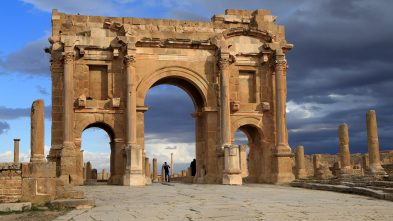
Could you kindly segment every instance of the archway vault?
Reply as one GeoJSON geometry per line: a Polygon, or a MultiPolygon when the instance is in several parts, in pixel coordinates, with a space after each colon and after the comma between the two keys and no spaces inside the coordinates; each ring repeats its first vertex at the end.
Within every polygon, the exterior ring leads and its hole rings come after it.
{"type": "Polygon", "coordinates": [[[206,79],[196,72],[190,69],[182,67],[176,66],[169,67],[165,67],[157,70],[151,74],[145,76],[140,82],[137,87],[137,106],[144,106],[144,101],[147,94],[150,88],[162,84],[168,84],[180,87],[182,89],[188,94],[189,94],[197,110],[201,108],[209,105],[208,103],[209,85],[206,79]]]}

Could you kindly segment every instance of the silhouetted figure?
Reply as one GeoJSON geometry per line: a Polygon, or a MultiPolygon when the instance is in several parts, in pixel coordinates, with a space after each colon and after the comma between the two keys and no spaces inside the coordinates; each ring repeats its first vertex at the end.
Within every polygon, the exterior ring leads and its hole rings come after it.
{"type": "Polygon", "coordinates": [[[170,171],[169,173],[170,166],[166,163],[168,162],[164,162],[163,168],[164,168],[165,175],[164,180],[165,178],[165,182],[170,182],[170,171]]]}
{"type": "Polygon", "coordinates": [[[193,159],[193,160],[190,165],[191,171],[191,176],[195,176],[196,174],[196,159],[193,159]]]}

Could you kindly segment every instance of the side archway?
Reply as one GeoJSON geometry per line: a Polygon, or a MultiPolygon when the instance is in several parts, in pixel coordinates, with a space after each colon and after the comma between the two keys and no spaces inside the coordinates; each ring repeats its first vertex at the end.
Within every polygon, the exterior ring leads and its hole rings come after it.
{"type": "Polygon", "coordinates": [[[247,117],[245,118],[239,119],[233,122],[232,133],[234,138],[236,132],[239,131],[243,132],[247,136],[247,143],[243,145],[242,144],[240,157],[242,173],[243,174],[244,182],[254,183],[258,182],[259,178],[263,172],[263,157],[264,153],[263,140],[263,134],[261,124],[259,120],[260,119],[247,117]]]}

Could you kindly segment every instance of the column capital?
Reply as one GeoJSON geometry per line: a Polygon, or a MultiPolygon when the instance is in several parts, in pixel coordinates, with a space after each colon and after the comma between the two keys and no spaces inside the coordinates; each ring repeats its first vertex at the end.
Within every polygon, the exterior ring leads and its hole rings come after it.
{"type": "Polygon", "coordinates": [[[232,56],[227,53],[221,53],[217,63],[221,71],[222,70],[226,69],[228,68],[230,64],[235,62],[235,60],[234,56],[232,56]]]}
{"type": "Polygon", "coordinates": [[[132,66],[135,64],[136,56],[134,55],[125,55],[124,58],[124,62],[127,67],[132,66]]]}
{"type": "Polygon", "coordinates": [[[65,52],[63,53],[64,57],[64,63],[67,64],[68,64],[74,61],[75,54],[73,53],[75,52],[65,52]]]}
{"type": "Polygon", "coordinates": [[[275,68],[276,70],[285,71],[288,69],[287,61],[284,54],[276,54],[275,59],[275,68]]]}

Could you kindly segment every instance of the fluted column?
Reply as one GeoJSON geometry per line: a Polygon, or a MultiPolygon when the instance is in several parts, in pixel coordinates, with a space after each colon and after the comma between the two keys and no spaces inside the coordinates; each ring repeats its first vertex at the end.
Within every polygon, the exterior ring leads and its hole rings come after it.
{"type": "Polygon", "coordinates": [[[65,183],[80,184],[76,181],[83,179],[77,173],[78,164],[77,161],[77,154],[75,149],[73,129],[74,119],[74,93],[73,84],[74,64],[75,56],[71,42],[70,43],[68,39],[65,44],[64,60],[63,85],[63,122],[62,126],[63,138],[63,146],[61,151],[60,170],[60,177],[65,183]]]}
{"type": "Polygon", "coordinates": [[[276,146],[273,152],[274,158],[274,168],[272,179],[273,177],[272,183],[286,183],[290,182],[294,180],[294,176],[292,172],[291,159],[293,156],[291,149],[288,144],[287,128],[286,123],[286,103],[287,91],[286,82],[287,62],[285,58],[285,55],[281,49],[277,49],[275,55],[275,62],[274,66],[275,70],[275,98],[276,134],[276,146]]]}
{"type": "Polygon", "coordinates": [[[385,175],[386,173],[382,167],[381,165],[380,158],[379,148],[378,131],[377,125],[376,114],[375,110],[369,110],[366,115],[367,130],[368,142],[368,148],[369,164],[368,173],[372,175],[385,175]]]}
{"type": "Polygon", "coordinates": [[[125,146],[126,158],[127,158],[126,163],[125,173],[123,179],[123,185],[130,186],[139,186],[145,184],[144,173],[142,166],[144,160],[142,156],[143,155],[141,147],[137,143],[137,124],[136,101],[136,84],[135,55],[125,55],[124,58],[126,77],[126,85],[127,83],[126,92],[126,148],[125,146]]]}
{"type": "Polygon", "coordinates": [[[221,92],[220,90],[220,95],[221,99],[220,100],[221,106],[220,111],[221,109],[221,142],[222,148],[223,146],[231,144],[231,135],[230,102],[230,75],[229,66],[230,62],[229,57],[229,53],[225,53],[221,52],[219,61],[220,75],[220,80],[221,78],[220,84],[221,92]]]}
{"type": "Polygon", "coordinates": [[[73,86],[74,59],[74,52],[66,52],[64,55],[64,77],[63,86],[64,84],[63,93],[63,145],[63,149],[74,149],[73,130],[73,122],[74,114],[73,105],[74,101],[73,99],[74,95],[73,86]]]}
{"type": "Polygon", "coordinates": [[[286,103],[287,91],[286,82],[287,62],[283,53],[280,51],[276,53],[275,67],[276,87],[276,123],[277,141],[276,152],[279,153],[292,152],[288,144],[287,130],[286,123],[286,103]]]}

